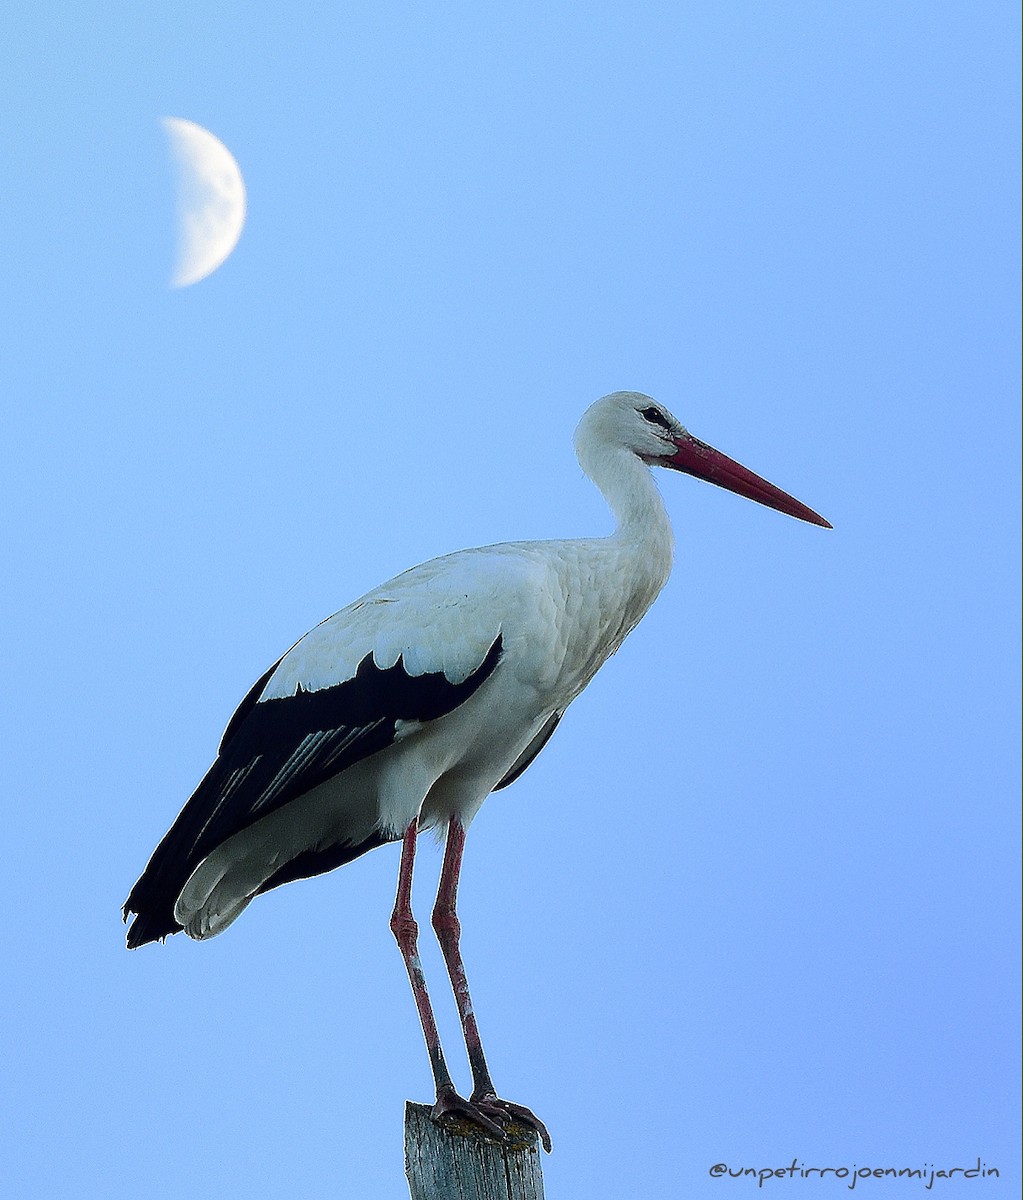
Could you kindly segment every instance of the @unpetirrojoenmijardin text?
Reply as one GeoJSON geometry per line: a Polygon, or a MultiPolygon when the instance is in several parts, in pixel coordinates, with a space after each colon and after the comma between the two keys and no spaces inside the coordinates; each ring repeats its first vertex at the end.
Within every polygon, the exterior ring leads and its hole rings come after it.
{"type": "Polygon", "coordinates": [[[708,1172],[712,1178],[754,1180],[758,1188],[762,1188],[767,1181],[784,1179],[821,1180],[839,1180],[850,1190],[873,1180],[894,1179],[921,1183],[928,1191],[944,1180],[961,1179],[991,1179],[1000,1177],[999,1170],[979,1158],[968,1167],[927,1163],[914,1167],[906,1167],[853,1165],[832,1167],[808,1165],[795,1157],[789,1166],[771,1167],[734,1166],[723,1162],[715,1163],[708,1172]]]}

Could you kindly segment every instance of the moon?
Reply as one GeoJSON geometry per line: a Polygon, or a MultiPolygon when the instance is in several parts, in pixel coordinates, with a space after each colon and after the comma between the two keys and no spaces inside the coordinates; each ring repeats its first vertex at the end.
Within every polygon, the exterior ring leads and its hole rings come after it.
{"type": "Polygon", "coordinates": [[[162,122],[176,167],[178,249],[170,286],[177,288],[189,286],[208,276],[226,260],[239,241],[246,215],[246,192],[240,169],[233,156],[219,139],[200,125],[182,118],[164,117],[162,122]]]}

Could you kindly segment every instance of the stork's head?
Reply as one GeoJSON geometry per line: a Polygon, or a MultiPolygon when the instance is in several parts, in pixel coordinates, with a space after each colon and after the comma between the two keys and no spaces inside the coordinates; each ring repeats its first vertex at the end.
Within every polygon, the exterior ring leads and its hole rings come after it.
{"type": "Polygon", "coordinates": [[[709,482],[794,517],[830,529],[829,522],[791,496],[707,444],[692,436],[668,410],[647,396],[636,392],[614,392],[600,399],[586,411],[576,433],[576,445],[581,459],[590,445],[616,446],[630,451],[650,466],[663,466],[709,482]]]}

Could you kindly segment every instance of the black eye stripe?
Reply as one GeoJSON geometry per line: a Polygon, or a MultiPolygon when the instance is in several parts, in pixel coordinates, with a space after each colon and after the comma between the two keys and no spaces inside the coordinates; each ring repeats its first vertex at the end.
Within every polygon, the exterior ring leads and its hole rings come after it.
{"type": "Polygon", "coordinates": [[[655,407],[651,406],[641,411],[641,415],[647,420],[666,430],[671,428],[670,423],[661,411],[655,407]]]}

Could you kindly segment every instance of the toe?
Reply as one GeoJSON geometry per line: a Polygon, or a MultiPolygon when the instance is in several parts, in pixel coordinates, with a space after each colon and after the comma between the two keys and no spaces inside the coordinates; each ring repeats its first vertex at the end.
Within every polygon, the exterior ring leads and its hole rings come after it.
{"type": "Polygon", "coordinates": [[[473,1101],[482,1111],[496,1120],[515,1122],[536,1132],[546,1152],[550,1153],[552,1148],[551,1138],[543,1122],[527,1107],[492,1096],[478,1098],[474,1096],[473,1101]]]}

